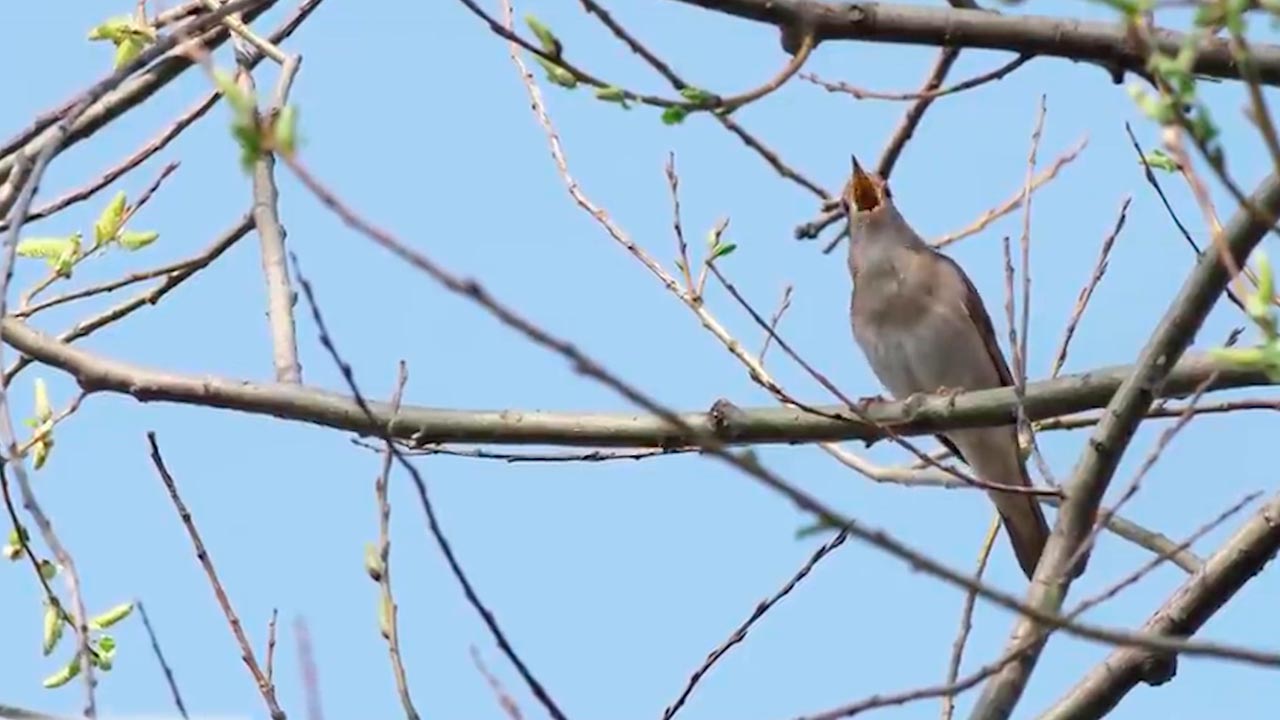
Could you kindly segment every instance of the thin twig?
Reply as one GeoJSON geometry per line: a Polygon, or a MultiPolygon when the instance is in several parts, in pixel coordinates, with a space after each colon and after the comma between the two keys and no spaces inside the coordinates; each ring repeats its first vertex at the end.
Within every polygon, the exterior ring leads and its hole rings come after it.
{"type": "Polygon", "coordinates": [[[268,624],[267,635],[266,657],[265,662],[266,669],[265,673],[268,683],[273,683],[274,659],[276,643],[276,633],[278,614],[278,609],[273,607],[268,624]]]}
{"type": "Polygon", "coordinates": [[[294,630],[297,643],[297,650],[308,720],[323,720],[323,715],[317,667],[315,661],[308,626],[303,617],[297,616],[294,622],[294,630]]]}
{"type": "Polygon", "coordinates": [[[882,92],[867,90],[850,85],[842,81],[838,82],[825,81],[813,73],[800,73],[797,77],[822,87],[828,91],[848,94],[859,100],[867,99],[893,101],[908,101],[926,99],[933,99],[975,88],[1003,78],[1035,57],[1034,55],[1021,55],[993,70],[953,84],[944,88],[940,87],[900,93],[882,92]]]}
{"type": "MultiPolygon", "coordinates": [[[[398,607],[395,602],[391,582],[390,555],[390,523],[391,509],[388,490],[392,462],[396,451],[393,440],[384,439],[382,463],[375,484],[375,497],[377,502],[379,535],[377,551],[379,560],[377,571],[381,608],[380,618],[383,622],[382,633],[387,645],[398,695],[408,720],[418,720],[419,715],[412,701],[400,649],[398,617],[398,607]]],[[[398,413],[407,381],[407,367],[403,360],[398,365],[396,384],[390,402],[393,414],[398,413]]]]}
{"type": "Polygon", "coordinates": [[[510,720],[522,720],[522,716],[518,705],[502,685],[496,676],[485,666],[477,648],[473,645],[469,650],[474,664],[488,684],[499,704],[510,720]]]}
{"type": "Polygon", "coordinates": [[[135,605],[139,612],[150,641],[153,652],[165,677],[166,683],[172,695],[176,707],[180,715],[184,718],[189,717],[180,693],[173,671],[166,661],[160,646],[157,635],[152,626],[142,600],[136,600],[135,605]]]}
{"type": "Polygon", "coordinates": [[[1110,253],[1114,244],[1125,224],[1132,197],[1127,195],[1122,202],[1117,218],[1110,232],[1104,239],[1090,277],[1080,291],[1073,309],[1064,329],[1062,337],[1051,368],[1050,377],[1056,378],[1064,366],[1070,345],[1078,325],[1089,303],[1095,290],[1108,269],[1110,253]]]}
{"type": "Polygon", "coordinates": [[[705,660],[690,676],[676,700],[663,711],[662,720],[670,720],[683,707],[698,683],[725,654],[736,645],[744,641],[753,625],[762,618],[773,607],[794,590],[801,581],[806,578],[818,563],[847,540],[849,534],[845,531],[840,531],[829,541],[818,548],[801,568],[775,593],[758,604],[752,612],[734,631],[725,641],[709,654],[705,660]]]}
{"type": "MultiPolygon", "coordinates": [[[[482,602],[464,571],[440,525],[424,479],[419,470],[400,453],[384,428],[381,433],[399,464],[410,474],[418,494],[420,503],[426,516],[429,531],[463,591],[468,602],[480,617],[508,660],[513,664],[537,699],[554,720],[567,720],[565,715],[515,650],[499,625],[493,612],[482,602]]],[[[290,260],[312,315],[321,344],[338,368],[357,403],[369,418],[373,417],[372,411],[360,391],[352,368],[340,355],[324,321],[310,283],[303,274],[296,256],[291,251],[290,260]]],[[[288,165],[314,192],[315,186],[294,159],[286,158],[288,165]]]]}
{"type": "MultiPolygon", "coordinates": [[[[987,211],[967,227],[944,235],[929,241],[934,248],[941,248],[982,231],[997,219],[1012,212],[1020,207],[1024,189],[1020,187],[1016,194],[1003,203],[987,211]]],[[[1073,146],[1057,157],[1051,165],[1034,178],[1031,184],[1032,191],[1036,190],[1055,178],[1063,167],[1075,160],[1088,144],[1087,138],[1083,138],[1073,146]]]]}
{"type": "Polygon", "coordinates": [[[190,513],[178,492],[175,481],[169,472],[162,457],[154,431],[147,431],[151,459],[164,485],[195,548],[197,557],[209,580],[217,601],[240,648],[242,658],[253,678],[273,720],[286,720],[286,715],[277,702],[274,685],[269,681],[260,668],[249,641],[218,577],[212,561],[195,525],[190,513]]]}
{"type": "Polygon", "coordinates": [[[778,325],[783,316],[790,306],[793,288],[792,284],[787,284],[784,288],[778,308],[771,317],[769,323],[769,332],[767,332],[760,352],[757,359],[762,366],[764,364],[765,356],[771,344],[774,334],[776,334],[778,325]]]}
{"type": "MultiPolygon", "coordinates": [[[[961,619],[957,636],[953,644],[945,683],[949,686],[954,686],[958,678],[965,646],[972,627],[972,620],[977,594],[971,590],[966,593],[962,609],[961,619]]],[[[980,550],[974,576],[976,580],[981,580],[1002,523],[1000,516],[997,512],[991,520],[980,550]]],[[[951,720],[954,710],[954,692],[947,692],[942,697],[942,720],[951,720]]]]}

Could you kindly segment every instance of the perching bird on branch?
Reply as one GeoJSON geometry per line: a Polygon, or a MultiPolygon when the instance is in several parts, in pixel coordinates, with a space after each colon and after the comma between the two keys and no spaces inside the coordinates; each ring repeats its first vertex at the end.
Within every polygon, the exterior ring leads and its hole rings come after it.
{"type": "MultiPolygon", "coordinates": [[[[853,333],[877,378],[897,398],[903,400],[917,394],[986,389],[1014,385],[1014,379],[998,345],[993,326],[979,294],[960,266],[928,245],[898,212],[885,180],[863,170],[854,157],[852,175],[842,197],[850,224],[849,265],[854,285],[851,308],[853,333]]],[[[1014,426],[951,430],[938,437],[987,484],[1031,487],[1014,426]]],[[[1029,579],[1033,574],[1048,539],[1049,529],[1039,503],[1031,494],[989,491],[1000,515],[1018,562],[1029,579]]]]}

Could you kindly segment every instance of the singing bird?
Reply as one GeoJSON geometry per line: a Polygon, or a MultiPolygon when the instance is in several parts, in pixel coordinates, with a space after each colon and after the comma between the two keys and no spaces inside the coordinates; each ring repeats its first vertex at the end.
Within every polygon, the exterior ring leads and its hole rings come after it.
{"type": "MultiPolygon", "coordinates": [[[[854,157],[852,175],[841,198],[848,216],[850,237],[848,262],[854,285],[851,306],[852,332],[876,377],[900,401],[917,394],[987,389],[1015,384],[998,344],[991,319],[975,286],[956,262],[933,249],[914,231],[895,206],[887,183],[879,176],[865,171],[854,157]]],[[[985,483],[1031,487],[1014,425],[948,431],[938,438],[985,483]]],[[[1038,501],[1030,494],[993,491],[989,493],[998,510],[1017,560],[1027,577],[1031,578],[1047,542],[1049,529],[1038,501]]]]}

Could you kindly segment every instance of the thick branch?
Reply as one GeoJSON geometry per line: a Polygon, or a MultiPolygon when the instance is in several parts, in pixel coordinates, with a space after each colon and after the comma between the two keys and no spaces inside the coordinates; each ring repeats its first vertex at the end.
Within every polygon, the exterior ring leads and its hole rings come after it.
{"type": "MultiPolygon", "coordinates": [[[[1241,266],[1269,228],[1254,212],[1273,217],[1280,212],[1280,179],[1274,174],[1266,178],[1250,199],[1250,207],[1240,207],[1214,244],[1222,242],[1224,253],[1208,252],[1202,256],[1145,345],[1132,372],[1115,393],[1080,458],[1065,489],[1068,500],[1064,502],[1028,593],[1027,604],[1045,612],[1057,612],[1065,599],[1073,574],[1082,567],[1088,550],[1081,545],[1091,531],[1102,498],[1131,438],[1170,374],[1171,367],[1181,357],[1230,280],[1222,258],[1228,251],[1235,267],[1241,266]]],[[[1007,646],[1020,646],[1035,637],[1029,650],[990,679],[972,713],[972,720],[1002,720],[1009,717],[1020,698],[1047,638],[1041,625],[1026,615],[1017,620],[1007,646]]]]}
{"type": "MultiPolygon", "coordinates": [[[[1174,637],[1190,637],[1272,559],[1280,548],[1280,494],[1265,505],[1206,561],[1201,571],[1189,578],[1160,609],[1156,611],[1143,627],[1143,631],[1164,634],[1174,637]]],[[[1139,681],[1159,686],[1173,677],[1175,658],[1137,648],[1118,648],[1090,672],[1054,706],[1041,716],[1041,720],[1057,720],[1104,717],[1139,681]]]]}
{"type": "MultiPolygon", "coordinates": [[[[992,49],[1094,62],[1114,71],[1123,70],[1144,75],[1147,55],[1142,48],[1130,42],[1122,24],[1030,15],[1004,15],[986,11],[926,6],[871,3],[825,3],[814,0],[677,0],[677,1],[757,21],[774,24],[783,29],[798,28],[812,29],[820,40],[863,40],[891,43],[992,49]]],[[[1194,71],[1213,77],[1239,79],[1242,75],[1226,40],[1210,37],[1200,43],[1194,71]]],[[[1251,60],[1263,85],[1280,85],[1280,45],[1251,44],[1251,60]]],[[[1169,55],[1176,55],[1187,35],[1167,30],[1151,31],[1153,45],[1169,55]]]]}
{"type": "MultiPolygon", "coordinates": [[[[323,390],[281,383],[256,384],[227,378],[181,375],[120,362],[65,344],[11,317],[0,321],[0,338],[24,354],[73,375],[85,390],[126,394],[144,402],[161,401],[223,408],[305,422],[380,437],[388,426],[393,437],[422,444],[447,443],[535,444],[593,447],[672,447],[696,444],[696,437],[679,432],[658,416],[645,414],[443,409],[404,405],[397,414],[385,403],[369,402],[373,421],[352,398],[323,390]]],[[[723,442],[737,444],[795,443],[849,440],[875,441],[885,437],[875,424],[891,425],[902,436],[933,434],[943,429],[1013,423],[1016,402],[1012,387],[946,396],[929,396],[910,404],[898,402],[875,403],[865,411],[870,422],[842,414],[840,405],[820,408],[841,420],[796,409],[775,407],[745,409],[726,415],[708,412],[687,412],[681,416],[696,433],[715,433],[723,442]]],[[[1025,408],[1032,421],[1104,406],[1133,368],[1122,365],[1031,384],[1026,387],[1025,408]]],[[[1191,357],[1178,364],[1161,390],[1162,397],[1187,396],[1215,370],[1220,374],[1212,389],[1271,384],[1263,373],[1223,367],[1204,357],[1191,357]]]]}

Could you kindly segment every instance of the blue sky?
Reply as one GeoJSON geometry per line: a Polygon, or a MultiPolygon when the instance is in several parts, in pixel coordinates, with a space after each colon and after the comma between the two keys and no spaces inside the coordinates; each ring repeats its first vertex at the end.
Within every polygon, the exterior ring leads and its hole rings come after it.
{"type": "MultiPolygon", "coordinates": [[[[695,318],[567,197],[505,46],[456,2],[326,3],[287,45],[306,56],[295,88],[308,166],[360,211],[455,272],[477,278],[500,297],[666,404],[698,410],[725,396],[743,407],[771,402],[695,318]]],[[[190,710],[265,718],[265,711],[147,453],[145,431],[154,430],[236,608],[259,650],[272,607],[282,612],[277,674],[281,702],[295,717],[304,711],[292,619],[309,622],[327,718],[383,718],[401,713],[376,619],[376,588],[362,571],[362,545],[377,536],[373,483],[379,458],[333,431],[255,416],[97,396],[58,432],[53,458],[35,477],[38,494],[79,565],[91,613],[133,597],[144,599],[190,710]]],[[[515,465],[443,457],[419,462],[460,559],[517,648],[570,717],[657,718],[706,654],[804,562],[819,540],[793,538],[806,519],[781,498],[715,461],[680,457],[610,465],[515,465]]],[[[1049,95],[1041,164],[1087,135],[1089,148],[1034,200],[1032,376],[1046,374],[1066,318],[1124,195],[1134,195],[1128,223],[1068,359],[1067,372],[1132,361],[1195,260],[1145,183],[1122,125],[1128,119],[1148,147],[1158,133],[1097,67],[1039,58],[1001,82],[938,102],[894,170],[894,197],[926,237],[960,228],[1020,187],[1039,94],[1049,95]]],[[[576,179],[634,239],[669,266],[675,255],[663,162],[676,152],[687,233],[697,241],[723,215],[739,248],[722,266],[757,306],[771,310],[786,283],[797,287],[783,336],[852,396],[880,391],[847,329],[848,278],[843,258],[792,240],[792,228],[815,215],[816,203],[705,116],[668,128],[650,108],[622,111],[579,92],[543,87],[576,179]]],[[[369,396],[389,395],[400,358],[410,365],[406,402],[445,407],[624,411],[624,401],[347,230],[282,170],[280,212],[340,348],[369,396]]],[[[852,541],[829,558],[703,681],[681,716],[688,720],[777,719],[943,679],[964,596],[867,546],[852,541]]],[[[530,718],[543,715],[469,608],[430,540],[407,477],[393,478],[393,564],[406,666],[416,704],[425,717],[502,717],[468,651],[474,644],[530,718]]],[[[84,341],[84,347],[114,358],[181,372],[267,381],[272,375],[256,241],[251,236],[162,303],[84,341]]],[[[183,164],[134,222],[163,233],[158,244],[137,255],[112,254],[76,272],[77,285],[194,254],[247,210],[250,194],[221,108],[117,186],[136,196],[170,159],[183,164]]],[[[1269,416],[1259,413],[1196,420],[1151,473],[1127,514],[1174,537],[1186,535],[1251,490],[1271,491],[1269,416]]],[[[982,494],[874,485],[812,448],[764,447],[759,454],[769,466],[835,506],[959,568],[971,567],[991,514],[982,494]]],[[[106,72],[111,49],[83,40],[90,26],[133,5],[129,2],[13,3],[0,10],[6,66],[23,69],[0,117],[10,133],[106,72]]],[[[851,100],[796,81],[735,117],[810,177],[834,190],[846,176],[849,152],[875,159],[906,104],[851,100]]],[[[612,3],[613,14],[691,81],[725,94],[757,85],[785,63],[774,29],[672,3],[612,3]]],[[[0,701],[68,713],[81,707],[80,686],[44,691],[39,682],[69,655],[70,645],[40,659],[40,593],[25,565],[0,567],[0,701]]],[[[1184,658],[1174,683],[1133,691],[1113,717],[1264,717],[1275,678],[1257,668],[1184,658]]],[[[41,190],[44,199],[89,181],[154,134],[208,89],[205,77],[191,72],[135,111],[56,160],[41,190]]],[[[520,2],[557,31],[575,62],[622,85],[665,93],[668,88],[575,3],[520,2]]],[[[914,90],[934,61],[936,49],[835,42],[817,50],[807,70],[877,90],[914,90]]],[[[101,711],[164,714],[172,705],[137,618],[119,627],[118,665],[99,685],[101,711]]],[[[1275,646],[1280,637],[1268,623],[1280,579],[1265,572],[1206,627],[1203,638],[1275,646]]],[[[1005,345],[1000,237],[1021,232],[1018,213],[950,249],[981,289],[1005,345]]],[[[1226,136],[1231,172],[1249,188],[1266,173],[1264,150],[1239,112],[1245,96],[1231,83],[1205,86],[1226,136]]],[[[1055,637],[1028,689],[1020,718],[1044,709],[1107,649],[1055,637]]],[[[1167,567],[1088,616],[1098,624],[1139,625],[1183,578],[1167,567]]],[[[1082,598],[1125,575],[1148,555],[1106,535],[1072,597],[1082,598]]],[[[980,603],[965,665],[990,661],[1004,642],[1012,615],[980,603]]],[[[298,317],[305,381],[329,389],[343,388],[306,312],[298,317]]],[[[19,378],[13,399],[23,418],[39,375],[61,405],[75,390],[60,372],[32,367],[19,378]]],[[[36,234],[87,230],[109,192],[31,229],[36,234]]],[[[747,345],[757,347],[761,334],[724,294],[711,291],[708,306],[747,345]]],[[[1040,439],[1059,478],[1068,474],[1085,435],[1059,432],[1040,439]]],[[[829,402],[821,388],[777,354],[770,368],[797,397],[829,402]]],[[[1021,594],[1025,581],[1001,539],[988,574],[991,583],[1021,594]]],[[[1223,302],[1197,337],[1197,348],[1218,344],[1241,318],[1223,302]]],[[[1009,54],[966,51],[950,76],[960,80],[1009,60],[1009,54]]],[[[38,325],[56,332],[117,298],[49,312],[38,325]]],[[[1201,240],[1205,227],[1185,186],[1169,178],[1170,197],[1201,240]]],[[[1122,488],[1160,429],[1144,428],[1116,479],[1122,488]]],[[[1037,4],[1040,13],[1105,16],[1089,4],[1037,4]]],[[[931,701],[880,711],[883,718],[933,716],[931,701]]],[[[881,463],[902,460],[901,451],[877,445],[866,454],[881,463]]],[[[1240,516],[1196,547],[1206,553],[1239,524],[1240,516]]],[[[44,271],[24,263],[15,282],[24,288],[44,271]]],[[[269,27],[289,10],[284,3],[257,26],[269,27]]],[[[258,84],[275,82],[265,64],[258,84]]]]}

